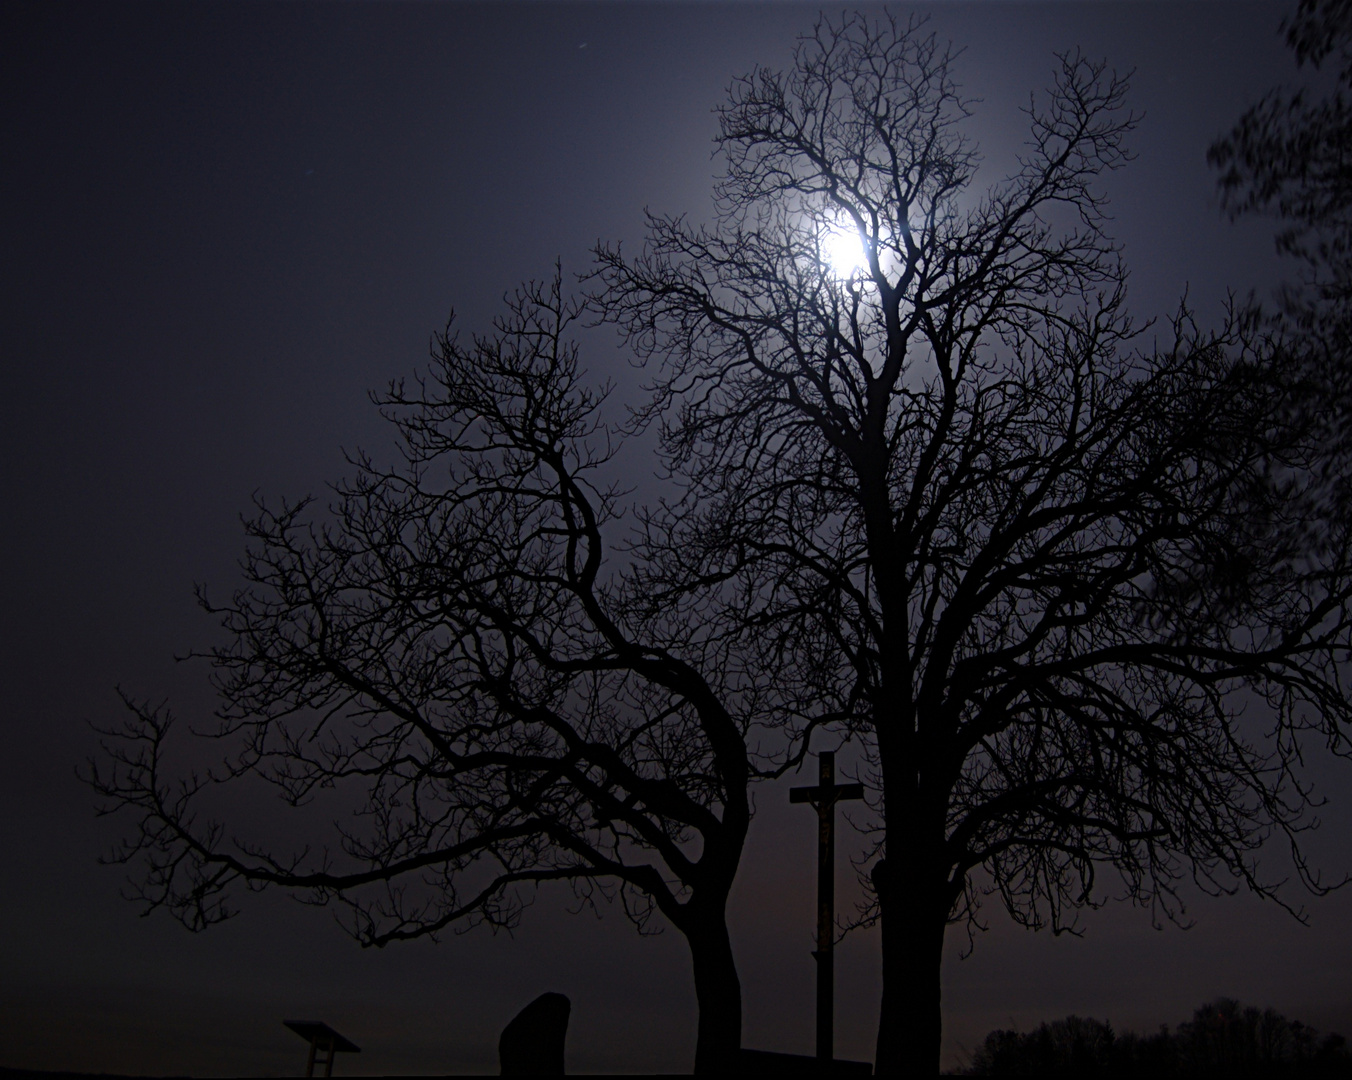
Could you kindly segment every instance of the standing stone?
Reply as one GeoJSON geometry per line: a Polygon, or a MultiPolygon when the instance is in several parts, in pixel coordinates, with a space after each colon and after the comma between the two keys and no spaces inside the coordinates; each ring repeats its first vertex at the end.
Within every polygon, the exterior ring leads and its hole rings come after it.
{"type": "Polygon", "coordinates": [[[564,1047],[571,1007],[569,998],[559,993],[545,993],[526,1006],[503,1030],[499,1040],[500,1075],[564,1075],[564,1047]]]}

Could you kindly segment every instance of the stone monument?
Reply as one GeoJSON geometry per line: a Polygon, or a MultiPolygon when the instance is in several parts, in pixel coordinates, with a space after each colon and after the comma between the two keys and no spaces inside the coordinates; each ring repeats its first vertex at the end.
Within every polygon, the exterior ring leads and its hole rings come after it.
{"type": "Polygon", "coordinates": [[[535,999],[517,1014],[503,1030],[499,1040],[500,1075],[564,1075],[564,1048],[571,1007],[569,998],[560,993],[545,993],[535,999]]]}

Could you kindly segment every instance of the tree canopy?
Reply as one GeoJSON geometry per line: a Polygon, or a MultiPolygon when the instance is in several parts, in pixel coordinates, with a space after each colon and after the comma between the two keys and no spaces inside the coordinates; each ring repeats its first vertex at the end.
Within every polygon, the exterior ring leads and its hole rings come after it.
{"type": "Polygon", "coordinates": [[[961,131],[969,110],[952,81],[949,55],[915,22],[850,16],[818,23],[787,72],[760,70],[737,82],[719,114],[724,171],[712,226],[652,215],[648,244],[632,259],[615,246],[598,249],[599,298],[654,374],[669,459],[685,473],[690,494],[662,523],[686,581],[749,574],[765,582],[752,619],[818,649],[825,696],[870,753],[885,863],[876,867],[885,979],[876,1068],[933,1072],[939,1054],[939,966],[945,925],[973,918],[983,893],[994,892],[1019,922],[1063,928],[1075,907],[1096,902],[1099,870],[1111,867],[1137,901],[1175,914],[1180,879],[1220,892],[1244,885],[1270,894],[1255,853],[1276,832],[1296,840],[1309,794],[1294,770],[1305,731],[1344,751],[1349,708],[1342,673],[1350,626],[1349,527],[1326,499],[1332,478],[1320,426],[1294,401],[1284,345],[1254,311],[1235,308],[1223,328],[1204,332],[1182,308],[1161,347],[1148,344],[1127,315],[1124,266],[1108,232],[1103,176],[1129,161],[1126,87],[1104,64],[1064,54],[1052,89],[1028,108],[1030,138],[1009,175],[977,193],[977,155],[961,131]],[[829,256],[841,231],[858,240],[866,265],[842,274],[829,256]]]}
{"type": "Polygon", "coordinates": [[[563,878],[588,895],[613,881],[639,924],[656,909],[688,938],[701,1010],[697,1069],[717,1069],[740,1039],[740,993],[723,915],[752,812],[749,786],[798,762],[814,740],[857,741],[877,823],[870,865],[884,970],[876,1071],[936,1071],[941,1029],[939,966],[947,926],[972,922],[992,894],[1017,921],[1059,930],[1106,895],[1102,875],[1166,918],[1180,912],[1179,884],[1276,894],[1257,853],[1274,836],[1286,838],[1305,884],[1323,887],[1299,852],[1311,797],[1297,766],[1310,738],[1345,754],[1352,709],[1342,671],[1352,639],[1352,533],[1326,436],[1286,332],[1240,304],[1208,330],[1183,306],[1154,339],[1128,315],[1124,261],[1108,230],[1105,177],[1129,163],[1127,85],[1103,63],[1069,52],[1027,109],[1028,143],[1004,177],[986,185],[947,51],[918,19],[821,18],[785,71],[759,69],[736,81],[719,115],[721,174],[709,223],[653,214],[638,254],[602,244],[579,300],[557,280],[519,292],[494,330],[467,343],[442,334],[428,379],[393,386],[379,401],[398,431],[406,461],[389,468],[362,456],[326,514],[309,502],[262,508],[251,522],[244,590],[217,606],[229,642],[215,653],[223,736],[241,741],[225,772],[176,782],[164,766],[167,714],[138,703],[94,784],[140,824],[121,857],[143,859],[142,898],[198,927],[228,913],[223,891],[236,883],[285,885],[349,903],[356,935],[367,944],[515,917],[516,886],[563,878]],[[336,856],[276,853],[196,814],[209,780],[270,779],[293,802],[346,791],[363,810],[336,856]],[[650,376],[650,397],[625,423],[605,423],[567,331],[580,316],[617,327],[650,376]],[[624,517],[615,456],[655,431],[668,494],[624,517]]]}
{"type": "Polygon", "coordinates": [[[517,922],[524,887],[568,881],[585,902],[616,895],[641,930],[657,910],[689,940],[700,1012],[696,1067],[707,1071],[740,1044],[741,997],[724,914],[751,815],[749,785],[788,753],[777,733],[799,701],[784,696],[783,663],[748,664],[738,635],[700,616],[711,600],[654,605],[644,591],[644,553],[620,530],[621,494],[605,474],[620,446],[602,415],[606,391],[587,386],[569,332],[584,306],[566,297],[559,274],[518,290],[492,332],[462,343],[451,329],[439,336],[428,376],[392,386],[378,401],[398,433],[404,461],[388,468],[362,456],[325,511],[308,500],[260,508],[248,524],[243,586],[226,604],[199,597],[226,630],[226,644],[208,653],[221,703],[213,736],[229,748],[224,768],[178,779],[165,763],[173,719],[166,710],[128,699],[130,721],[108,734],[108,759],[90,775],[110,810],[132,810],[139,827],[115,857],[141,861],[136,892],[147,910],[164,908],[195,930],[228,917],[233,888],[279,886],[347,905],[349,930],[365,945],[517,922]],[[214,787],[252,777],[273,783],[293,807],[318,799],[357,816],[295,851],[233,832],[198,808],[214,787]]]}

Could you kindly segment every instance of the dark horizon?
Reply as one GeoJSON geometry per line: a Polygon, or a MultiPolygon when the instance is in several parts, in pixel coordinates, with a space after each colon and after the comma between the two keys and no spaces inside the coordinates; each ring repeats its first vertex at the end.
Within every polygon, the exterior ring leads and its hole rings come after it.
{"type": "MultiPolygon", "coordinates": [[[[427,343],[453,308],[465,329],[484,328],[518,280],[586,270],[596,241],[642,242],[642,211],[708,213],[713,117],[731,79],[758,64],[781,68],[818,11],[813,4],[50,4],[11,5],[5,18],[7,307],[6,664],[10,748],[3,769],[8,934],[0,958],[4,1067],[203,1075],[290,1072],[304,1053],[282,1019],[321,1018],[362,1046],[339,1073],[495,1072],[498,1032],[524,1004],[547,990],[571,997],[570,1071],[687,1071],[694,1040],[694,1000],[680,935],[638,938],[617,908],[571,915],[565,889],[544,890],[514,936],[475,933],[361,951],[328,916],[273,893],[244,897],[239,917],[197,936],[120,898],[123,870],[96,862],[120,833],[74,774],[98,743],[88,725],[120,722],[115,685],[200,721],[213,706],[205,666],[172,658],[218,640],[214,623],[193,604],[192,584],[229,594],[252,497],[318,493],[347,473],[343,448],[388,452],[389,438],[366,394],[426,365],[427,343]]],[[[1129,104],[1145,118],[1132,140],[1138,159],[1107,181],[1138,316],[1168,317],[1186,287],[1203,320],[1216,318],[1228,289],[1267,296],[1283,269],[1273,255],[1271,222],[1223,220],[1204,153],[1251,101],[1296,72],[1277,32],[1284,3],[1004,2],[909,5],[964,51],[956,71],[979,105],[970,130],[997,171],[1024,135],[1017,108],[1049,80],[1054,51],[1076,46],[1134,74],[1129,104]]],[[[1193,930],[1152,929],[1150,913],[1117,903],[1083,916],[1084,939],[1022,932],[994,907],[967,960],[961,933],[949,933],[944,973],[944,1065],[961,1063],[988,1031],[1080,1014],[1146,1033],[1221,995],[1276,1009],[1328,1031],[1352,1032],[1352,900],[1345,892],[1314,900],[1291,888],[1311,926],[1256,898],[1195,899],[1193,930]]],[[[811,815],[788,799],[807,771],[762,788],[730,915],[744,998],[746,1047],[812,1054],[815,831],[811,815]]],[[[857,931],[836,948],[836,1054],[871,1061],[879,984],[875,931],[857,931]]],[[[1330,798],[1310,847],[1333,878],[1352,866],[1348,775],[1319,761],[1310,769],[1330,798]]],[[[590,337],[584,366],[632,389],[639,376],[607,339],[590,337]]],[[[837,910],[848,910],[861,894],[848,860],[862,843],[838,821],[837,910]]]]}

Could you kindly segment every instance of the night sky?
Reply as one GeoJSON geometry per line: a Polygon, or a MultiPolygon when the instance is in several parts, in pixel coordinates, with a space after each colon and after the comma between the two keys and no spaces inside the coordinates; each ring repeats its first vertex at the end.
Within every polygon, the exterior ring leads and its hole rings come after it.
{"type": "MultiPolygon", "coordinates": [[[[759,63],[782,67],[818,9],[794,4],[10,4],[1,31],[3,213],[3,747],[0,763],[0,1066],[202,1075],[295,1073],[305,1052],[282,1018],[322,1018],[365,1048],[338,1072],[496,1072],[496,1036],[520,1006],[547,989],[572,997],[569,1071],[684,1071],[691,1065],[695,1011],[685,944],[676,932],[640,939],[619,912],[570,915],[567,890],[543,892],[514,937],[482,933],[363,952],[328,915],[273,894],[245,898],[241,917],[199,936],[118,898],[124,871],[97,862],[118,834],[75,773],[98,744],[89,724],[119,720],[114,686],[171,703],[189,719],[210,714],[206,667],[173,658],[217,639],[190,594],[194,581],[229,591],[251,496],[313,493],[344,474],[343,447],[385,451],[388,437],[365,393],[417,368],[453,306],[466,327],[485,326],[503,292],[524,277],[585,270],[595,241],[642,242],[642,209],[707,215],[714,116],[731,78],[759,63]]],[[[1049,82],[1054,51],[1076,46],[1134,74],[1137,162],[1107,180],[1139,316],[1168,314],[1185,287],[1205,317],[1214,317],[1228,289],[1268,293],[1278,273],[1268,225],[1222,220],[1204,150],[1265,89],[1295,74],[1277,33],[1284,5],[1238,3],[958,3],[923,6],[936,33],[966,47],[957,76],[982,103],[969,129],[996,177],[1024,137],[1017,108],[1049,82]]],[[[1198,1004],[1224,994],[1352,1035],[1352,894],[1306,901],[1309,927],[1250,897],[1194,903],[1195,928],[1153,930],[1148,912],[1117,905],[1083,917],[1083,939],[1018,931],[994,908],[969,960],[953,931],[945,974],[945,1063],[958,1064],[988,1030],[1080,1013],[1144,1032],[1185,1019],[1198,1004]]],[[[812,1053],[814,819],[787,801],[788,782],[762,790],[730,920],[744,988],[747,1047],[812,1053]]],[[[837,1054],[871,1060],[879,978],[874,937],[859,932],[837,950],[837,1054]]],[[[1352,774],[1316,761],[1311,768],[1330,800],[1311,848],[1333,878],[1352,866],[1352,774]]],[[[631,387],[638,378],[608,336],[589,341],[588,370],[631,387]]],[[[857,894],[846,856],[861,846],[847,828],[839,838],[842,908],[857,894]]]]}

